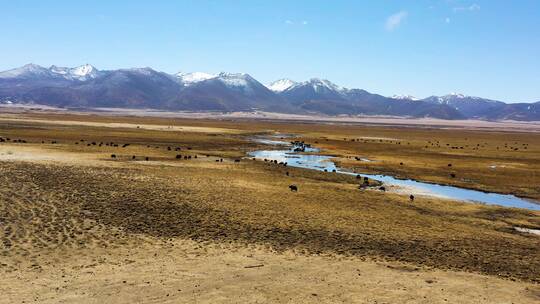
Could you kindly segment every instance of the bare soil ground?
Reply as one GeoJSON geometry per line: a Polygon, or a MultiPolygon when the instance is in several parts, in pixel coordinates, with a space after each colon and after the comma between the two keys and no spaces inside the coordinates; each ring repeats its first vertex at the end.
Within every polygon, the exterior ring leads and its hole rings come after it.
{"type": "Polygon", "coordinates": [[[514,230],[515,226],[538,229],[540,222],[539,212],[443,200],[428,197],[409,202],[406,196],[370,190],[359,191],[354,177],[285,167],[246,159],[236,162],[248,151],[264,147],[248,140],[249,136],[265,132],[294,133],[299,138],[333,151],[343,166],[359,167],[353,154],[379,160],[360,169],[368,171],[386,170],[406,176],[539,198],[536,160],[540,157],[538,134],[473,131],[453,132],[437,129],[331,125],[312,125],[276,122],[228,121],[33,114],[29,117],[7,115],[0,122],[0,137],[11,139],[0,143],[0,295],[0,303],[41,302],[95,303],[100,302],[193,302],[386,303],[534,303],[540,299],[540,237],[514,230]],[[446,143],[480,142],[483,148],[455,150],[424,145],[428,139],[446,143]],[[490,161],[515,165],[502,175],[481,167],[490,161]],[[511,139],[529,148],[524,151],[498,148],[511,139]],[[449,160],[463,178],[457,181],[447,177],[449,160]],[[290,183],[300,186],[297,194],[288,190],[290,183]],[[176,159],[178,153],[191,159],[176,159]]]}

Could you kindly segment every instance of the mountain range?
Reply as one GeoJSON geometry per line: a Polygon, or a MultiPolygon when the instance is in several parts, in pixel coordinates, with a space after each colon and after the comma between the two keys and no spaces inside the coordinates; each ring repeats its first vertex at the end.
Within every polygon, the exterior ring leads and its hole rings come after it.
{"type": "Polygon", "coordinates": [[[33,64],[29,64],[7,71],[0,72],[0,103],[36,104],[67,108],[126,108],[155,109],[177,111],[261,111],[306,114],[341,115],[385,115],[411,117],[429,117],[445,119],[467,119],[540,121],[540,102],[532,103],[509,103],[452,93],[444,96],[433,96],[421,99],[410,96],[396,96],[388,97],[376,94],[360,89],[350,89],[341,87],[327,80],[313,78],[303,82],[297,82],[287,79],[278,80],[268,85],[264,85],[249,75],[242,73],[230,73],[208,74],[199,72],[170,74],[157,71],[150,68],[138,68],[101,71],[88,64],[73,68],[53,66],[48,68],[33,64]]]}

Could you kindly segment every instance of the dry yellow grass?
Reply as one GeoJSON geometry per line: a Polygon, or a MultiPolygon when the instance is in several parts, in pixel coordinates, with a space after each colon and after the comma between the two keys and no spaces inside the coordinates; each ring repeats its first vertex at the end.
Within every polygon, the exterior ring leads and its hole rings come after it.
{"type": "MultiPolygon", "coordinates": [[[[0,121],[0,137],[10,137],[10,143],[0,143],[0,199],[1,243],[2,262],[0,270],[7,274],[2,283],[18,286],[19,291],[9,291],[13,299],[29,299],[37,286],[22,286],[20,278],[36,276],[39,284],[48,284],[43,275],[67,273],[70,280],[57,291],[41,289],[49,302],[69,296],[79,302],[93,298],[109,299],[107,292],[125,292],[144,285],[144,280],[135,274],[131,264],[139,265],[139,276],[152,276],[152,286],[148,292],[165,302],[165,290],[173,300],[187,300],[194,294],[204,298],[203,291],[189,289],[192,293],[173,292],[172,288],[187,290],[184,284],[169,280],[166,288],[155,284],[160,274],[150,274],[160,269],[171,275],[185,267],[192,276],[198,269],[172,259],[158,257],[195,250],[199,264],[206,260],[223,276],[238,274],[219,264],[226,260],[248,262],[247,252],[258,252],[271,265],[278,265],[289,255],[298,261],[287,280],[297,280],[306,289],[318,289],[295,302],[310,302],[313,293],[323,295],[321,302],[351,301],[359,290],[350,284],[349,274],[333,279],[330,288],[309,284],[310,275],[323,272],[324,267],[308,266],[312,262],[338,269],[360,265],[375,273],[362,273],[364,287],[374,278],[389,280],[393,274],[411,282],[402,285],[426,304],[446,298],[464,303],[479,295],[483,297],[519,298],[521,302],[538,300],[538,289],[529,282],[538,282],[540,275],[540,237],[514,231],[513,226],[540,228],[539,212],[425,198],[410,203],[406,196],[369,190],[358,191],[356,179],[348,176],[285,167],[244,159],[238,163],[233,161],[262,146],[248,140],[251,134],[273,131],[298,134],[302,139],[333,151],[343,165],[371,172],[390,172],[409,177],[538,197],[536,160],[539,156],[537,134],[464,131],[458,136],[447,130],[429,129],[330,125],[310,125],[278,122],[226,121],[61,115],[49,115],[52,120],[88,121],[92,124],[42,123],[35,120],[50,117],[43,114],[30,114],[32,120],[0,121]],[[85,267],[98,274],[101,281],[120,280],[113,269],[138,282],[128,288],[121,284],[108,289],[104,284],[91,285],[81,283],[85,267]],[[424,147],[427,140],[464,145],[465,141],[488,143],[477,150],[424,147]],[[162,130],[158,128],[115,128],[100,125],[112,121],[125,124],[186,126],[183,130],[162,130]],[[423,299],[431,283],[424,283],[431,274],[436,276],[450,288],[423,299]],[[515,164],[502,176],[480,168],[491,161],[515,164]],[[494,149],[511,138],[516,142],[528,144],[526,152],[494,149]],[[458,291],[459,281],[466,276],[479,293],[458,291]],[[363,166],[346,156],[360,156],[380,160],[363,166]],[[329,293],[347,282],[350,298],[329,293]],[[79,254],[88,256],[88,265],[74,268],[79,254]],[[458,179],[449,179],[447,161],[458,173],[458,179]],[[99,289],[92,294],[76,294],[77,285],[86,290],[99,289]],[[377,138],[400,138],[402,145],[385,141],[377,138]],[[287,186],[293,183],[299,186],[299,193],[289,192],[287,186]],[[487,281],[501,288],[498,293],[485,286],[487,281]],[[220,129],[234,130],[229,132],[199,132],[220,129]],[[154,261],[161,267],[142,267],[154,261]],[[193,158],[177,160],[176,154],[193,158]],[[500,281],[498,276],[519,282],[500,281]],[[12,143],[20,138],[28,143],[12,143]],[[525,173],[531,177],[519,179],[525,173]]],[[[280,284],[271,284],[265,297],[245,297],[246,301],[266,300],[283,302],[292,291],[279,295],[280,284]]],[[[288,270],[274,266],[247,280],[265,282],[264,276],[279,276],[288,270]]],[[[383,283],[376,291],[393,290],[393,302],[405,295],[383,283]]],[[[220,301],[245,293],[233,288],[220,301]]],[[[363,300],[383,298],[375,293],[363,300]]]]}

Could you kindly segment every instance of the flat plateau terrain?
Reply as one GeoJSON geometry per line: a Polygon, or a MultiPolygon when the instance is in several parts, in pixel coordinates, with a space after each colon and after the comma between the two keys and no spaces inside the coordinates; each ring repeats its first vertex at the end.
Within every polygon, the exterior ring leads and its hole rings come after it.
{"type": "Polygon", "coordinates": [[[10,112],[4,109],[0,118],[0,303],[424,303],[538,303],[540,299],[540,235],[517,231],[515,227],[540,229],[540,212],[421,196],[410,202],[408,193],[382,192],[375,188],[360,190],[355,176],[288,167],[245,157],[248,151],[277,148],[253,141],[253,136],[290,134],[285,140],[299,140],[319,147],[342,167],[362,173],[377,173],[518,196],[540,202],[540,133],[518,126],[490,124],[484,128],[394,124],[377,125],[346,122],[292,121],[230,117],[209,119],[167,118],[64,113],[10,112]],[[289,191],[290,184],[298,185],[298,192],[289,191]]]}

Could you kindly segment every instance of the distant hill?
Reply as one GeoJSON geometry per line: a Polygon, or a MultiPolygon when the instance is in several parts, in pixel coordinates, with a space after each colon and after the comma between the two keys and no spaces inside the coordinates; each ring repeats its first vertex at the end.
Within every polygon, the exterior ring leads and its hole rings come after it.
{"type": "Polygon", "coordinates": [[[27,65],[0,73],[0,103],[13,103],[38,104],[68,108],[87,108],[104,107],[154,109],[192,111],[249,111],[258,110],[288,113],[338,115],[385,115],[415,117],[429,117],[445,119],[465,119],[470,118],[492,120],[508,119],[529,121],[540,120],[540,103],[519,103],[507,104],[503,102],[457,94],[451,94],[443,96],[433,96],[423,99],[407,96],[386,97],[360,89],[349,89],[341,87],[327,80],[314,78],[303,82],[298,82],[287,79],[280,79],[266,86],[247,74],[239,73],[230,73],[208,74],[199,72],[170,74],[156,71],[150,68],[139,68],[102,71],[88,64],[73,68],[53,66],[47,68],[33,64],[27,65]]]}

